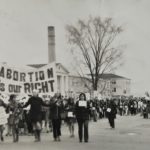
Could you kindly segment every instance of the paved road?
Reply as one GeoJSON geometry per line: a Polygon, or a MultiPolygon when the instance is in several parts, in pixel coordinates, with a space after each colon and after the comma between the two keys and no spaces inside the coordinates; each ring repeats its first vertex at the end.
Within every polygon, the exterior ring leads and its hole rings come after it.
{"type": "Polygon", "coordinates": [[[110,129],[108,123],[107,119],[99,120],[97,123],[93,122],[90,123],[90,139],[89,143],[78,143],[77,128],[76,126],[76,134],[75,138],[71,139],[69,136],[68,131],[66,126],[63,126],[62,135],[62,141],[58,143],[59,142],[53,142],[52,133],[48,134],[44,133],[42,135],[42,142],[40,143],[34,143],[34,138],[31,136],[21,136],[20,138],[20,142],[18,143],[12,143],[12,141],[11,137],[5,138],[5,142],[4,143],[0,143],[0,150],[67,150],[65,149],[74,150],[82,150],[80,149],[87,150],[134,150],[132,149],[139,150],[150,150],[150,119],[146,120],[145,121],[142,117],[138,116],[127,116],[119,117],[118,115],[116,122],[116,129],[114,130],[110,129]]]}

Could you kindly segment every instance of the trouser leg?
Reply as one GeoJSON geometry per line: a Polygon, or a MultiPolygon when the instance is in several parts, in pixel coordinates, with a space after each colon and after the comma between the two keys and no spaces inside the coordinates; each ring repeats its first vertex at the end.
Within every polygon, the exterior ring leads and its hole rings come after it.
{"type": "Polygon", "coordinates": [[[0,128],[0,137],[1,141],[4,141],[3,133],[4,129],[3,125],[1,125],[0,128]]]}
{"type": "Polygon", "coordinates": [[[87,119],[84,123],[84,141],[87,142],[88,142],[89,137],[88,128],[88,121],[87,119]]]}
{"type": "Polygon", "coordinates": [[[18,137],[19,131],[17,127],[15,126],[17,125],[13,125],[12,128],[13,141],[13,142],[17,142],[18,141],[18,137]]]}
{"type": "Polygon", "coordinates": [[[15,127],[16,140],[17,143],[19,140],[19,128],[17,127],[15,127]]]}
{"type": "Polygon", "coordinates": [[[41,134],[41,129],[42,129],[41,125],[42,127],[41,122],[37,121],[36,124],[36,126],[37,138],[39,142],[41,139],[41,135],[40,137],[41,134]]]}
{"type": "Polygon", "coordinates": [[[110,124],[112,124],[112,128],[115,128],[115,119],[113,117],[111,120],[112,123],[110,124]]]}
{"type": "Polygon", "coordinates": [[[108,120],[111,127],[112,127],[111,122],[111,118],[112,117],[108,116],[108,120]]]}
{"type": "Polygon", "coordinates": [[[109,117],[109,122],[111,127],[114,128],[115,128],[115,124],[114,119],[113,117],[109,117]]]}
{"type": "Polygon", "coordinates": [[[71,131],[73,137],[74,135],[74,123],[72,121],[71,126],[71,131]]]}
{"type": "Polygon", "coordinates": [[[36,127],[35,123],[32,123],[32,125],[34,133],[35,140],[37,140],[37,134],[36,127]]]}
{"type": "Polygon", "coordinates": [[[57,121],[57,136],[61,136],[61,120],[59,118],[57,121]]]}
{"type": "Polygon", "coordinates": [[[83,122],[80,118],[78,121],[78,130],[79,138],[80,142],[82,142],[83,132],[83,122]]]}
{"type": "Polygon", "coordinates": [[[57,127],[56,120],[54,118],[52,121],[53,132],[53,136],[55,140],[57,137],[57,129],[56,125],[57,127]]]}

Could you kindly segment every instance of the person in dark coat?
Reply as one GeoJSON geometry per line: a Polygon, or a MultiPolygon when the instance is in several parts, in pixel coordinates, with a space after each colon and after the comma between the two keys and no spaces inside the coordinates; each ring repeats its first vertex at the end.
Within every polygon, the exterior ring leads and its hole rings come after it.
{"type": "Polygon", "coordinates": [[[79,138],[79,142],[82,142],[83,138],[83,128],[84,130],[84,142],[88,142],[89,138],[88,126],[90,113],[90,106],[89,102],[86,101],[86,95],[83,93],[82,92],[79,96],[79,101],[76,102],[75,109],[76,118],[78,123],[78,130],[79,138]]]}
{"type": "Polygon", "coordinates": [[[110,102],[108,104],[107,111],[107,115],[109,123],[112,129],[113,128],[114,130],[115,126],[115,121],[117,112],[117,108],[115,103],[114,100],[110,100],[110,102]]]}
{"type": "Polygon", "coordinates": [[[39,142],[41,140],[40,137],[41,128],[42,114],[42,106],[49,106],[49,104],[45,104],[41,98],[39,97],[38,96],[38,91],[36,90],[33,91],[33,96],[29,98],[28,102],[22,107],[24,108],[28,106],[28,105],[32,106],[30,108],[30,117],[32,124],[35,136],[35,142],[39,142]]]}
{"type": "Polygon", "coordinates": [[[63,107],[62,105],[61,96],[56,95],[51,99],[50,108],[50,118],[52,121],[53,135],[54,141],[61,141],[60,137],[61,135],[61,117],[62,107],[63,107]]]}

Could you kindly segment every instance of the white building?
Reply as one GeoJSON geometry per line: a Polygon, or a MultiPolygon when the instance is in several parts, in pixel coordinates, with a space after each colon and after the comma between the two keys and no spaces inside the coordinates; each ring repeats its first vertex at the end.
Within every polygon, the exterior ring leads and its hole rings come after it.
{"type": "Polygon", "coordinates": [[[115,97],[126,96],[126,97],[130,96],[131,92],[131,80],[125,77],[120,76],[113,74],[104,74],[100,77],[104,80],[110,82],[110,88],[109,86],[110,90],[110,93],[111,97],[115,97]]]}
{"type": "MultiPolygon", "coordinates": [[[[90,81],[89,77],[83,78],[79,76],[75,75],[71,75],[67,69],[60,63],[56,63],[57,84],[57,92],[59,92],[63,95],[78,94],[81,92],[87,93],[91,93],[92,89],[92,85],[90,81]]],[[[103,74],[100,78],[98,86],[98,93],[105,97],[124,96],[129,96],[130,94],[130,79],[116,75],[112,74],[103,74]]],[[[55,46],[55,32],[54,27],[50,26],[49,28],[48,26],[48,63],[54,62],[58,62],[56,61],[55,46]]],[[[34,65],[29,65],[29,66],[37,68],[39,68],[47,64],[36,64],[34,65]]]]}

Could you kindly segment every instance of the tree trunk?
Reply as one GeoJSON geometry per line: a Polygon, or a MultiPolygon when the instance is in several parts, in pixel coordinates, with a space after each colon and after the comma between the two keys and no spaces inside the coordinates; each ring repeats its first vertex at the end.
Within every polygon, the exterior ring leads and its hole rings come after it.
{"type": "Polygon", "coordinates": [[[97,91],[97,83],[93,83],[93,90],[96,91],[97,91]]]}

